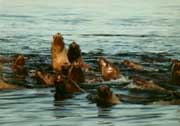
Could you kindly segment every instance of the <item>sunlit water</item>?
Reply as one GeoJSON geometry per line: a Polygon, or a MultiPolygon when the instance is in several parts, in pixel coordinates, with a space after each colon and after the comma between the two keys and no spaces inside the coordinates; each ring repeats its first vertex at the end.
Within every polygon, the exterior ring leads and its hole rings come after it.
{"type": "MultiPolygon", "coordinates": [[[[73,40],[77,41],[84,53],[85,60],[91,64],[99,56],[103,55],[117,63],[127,58],[139,61],[147,67],[153,66],[153,70],[158,69],[168,74],[170,59],[180,58],[180,0],[90,0],[16,0],[10,1],[4,0],[0,0],[0,54],[12,56],[19,53],[36,56],[29,65],[31,69],[32,64],[42,64],[40,63],[50,64],[50,47],[53,33],[61,32],[67,45],[73,40]],[[40,57],[43,59],[38,59],[40,57]]],[[[55,102],[53,96],[53,89],[36,88],[34,89],[26,89],[10,91],[0,91],[0,125],[7,126],[17,125],[22,126],[27,125],[32,126],[43,126],[45,125],[54,126],[84,125],[89,126],[93,125],[112,126],[130,126],[134,125],[141,126],[156,126],[165,125],[180,126],[180,107],[173,105],[162,105],[152,104],[148,105],[134,104],[127,104],[123,103],[109,108],[100,108],[88,101],[85,94],[76,95],[71,99],[59,102],[55,102]]],[[[123,90],[113,89],[118,93],[124,93],[123,90]]],[[[125,75],[127,75],[125,70],[125,75]]]]}

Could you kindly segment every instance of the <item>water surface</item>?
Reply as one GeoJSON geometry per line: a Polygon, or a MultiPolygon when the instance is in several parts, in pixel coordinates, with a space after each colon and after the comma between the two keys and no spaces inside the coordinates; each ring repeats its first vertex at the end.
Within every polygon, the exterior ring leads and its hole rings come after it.
{"type": "MultiPolygon", "coordinates": [[[[13,56],[20,53],[25,54],[26,57],[31,57],[27,65],[32,69],[37,68],[38,65],[47,66],[50,62],[50,47],[53,33],[61,32],[67,45],[73,40],[77,41],[80,45],[86,62],[96,67],[95,62],[98,57],[103,55],[117,64],[125,59],[129,59],[137,61],[146,66],[147,68],[152,67],[154,72],[158,69],[160,75],[169,77],[169,72],[170,60],[176,58],[180,58],[180,0],[108,0],[40,0],[33,1],[29,0],[16,0],[10,1],[4,0],[0,0],[0,55],[7,56],[13,56]],[[32,64],[39,64],[34,66],[32,64]]],[[[100,108],[88,101],[85,94],[75,95],[74,98],[59,102],[54,102],[53,93],[52,89],[37,88],[33,89],[28,89],[8,91],[0,91],[0,125],[6,126],[17,125],[21,126],[28,125],[38,126],[42,125],[57,126],[61,125],[65,126],[76,125],[85,125],[120,126],[118,125],[131,126],[135,125],[142,126],[153,126],[168,125],[176,126],[180,125],[180,109],[178,105],[153,105],[131,104],[125,103],[109,108],[100,108]]],[[[118,90],[117,86],[112,89],[119,93],[123,93],[127,90],[118,90]]],[[[24,85],[34,85],[34,82],[29,81],[24,85]]],[[[5,75],[7,74],[9,64],[5,64],[6,68],[5,75]]],[[[124,75],[128,76],[127,70],[122,70],[124,75]]]]}

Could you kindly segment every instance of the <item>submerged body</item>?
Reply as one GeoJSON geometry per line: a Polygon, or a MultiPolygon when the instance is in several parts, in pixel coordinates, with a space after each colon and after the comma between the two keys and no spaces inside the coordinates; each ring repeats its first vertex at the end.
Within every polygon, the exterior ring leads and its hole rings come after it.
{"type": "Polygon", "coordinates": [[[133,80],[133,81],[132,85],[133,83],[132,87],[135,88],[143,90],[152,90],[160,92],[168,93],[171,92],[165,89],[166,88],[161,87],[153,82],[151,81],[147,81],[138,77],[134,77],[133,80]]]}
{"type": "Polygon", "coordinates": [[[19,87],[15,85],[11,84],[9,84],[0,79],[0,90],[5,90],[9,89],[7,90],[12,89],[18,89],[19,87]]]}
{"type": "Polygon", "coordinates": [[[131,69],[136,70],[144,70],[144,67],[141,65],[135,62],[127,60],[124,60],[122,63],[122,64],[131,69]]]}

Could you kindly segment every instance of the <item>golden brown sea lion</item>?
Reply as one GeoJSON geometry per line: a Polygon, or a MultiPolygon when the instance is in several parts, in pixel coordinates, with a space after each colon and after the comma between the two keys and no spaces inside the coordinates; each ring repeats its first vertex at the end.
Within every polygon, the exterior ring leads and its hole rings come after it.
{"type": "Polygon", "coordinates": [[[15,61],[12,65],[12,71],[17,75],[26,75],[27,73],[27,72],[24,65],[25,65],[25,60],[24,55],[20,54],[21,55],[18,55],[16,59],[15,60],[15,61]]]}
{"type": "Polygon", "coordinates": [[[172,62],[171,73],[172,82],[176,84],[180,85],[180,61],[176,60],[173,60],[172,62]]]}
{"type": "MultiPolygon", "coordinates": [[[[63,65],[60,72],[58,73],[60,74],[67,78],[68,79],[73,81],[78,84],[83,83],[85,80],[84,74],[82,70],[81,71],[81,67],[72,65],[64,64],[66,65],[63,65]]],[[[57,80],[55,79],[57,79],[57,75],[52,73],[48,73],[40,70],[37,70],[34,75],[34,76],[40,84],[42,84],[46,86],[53,86],[57,80]]]]}
{"type": "Polygon", "coordinates": [[[115,79],[119,79],[121,76],[120,72],[118,68],[103,57],[101,57],[98,62],[100,69],[103,79],[107,81],[110,80],[115,79]]]}
{"type": "Polygon", "coordinates": [[[9,84],[5,82],[0,79],[0,90],[14,89],[18,89],[18,86],[11,84],[9,84]]]}
{"type": "Polygon", "coordinates": [[[128,67],[129,68],[136,70],[144,70],[144,67],[141,65],[135,62],[127,60],[125,60],[121,63],[124,65],[128,67]]]}
{"type": "Polygon", "coordinates": [[[109,87],[105,85],[100,85],[102,86],[98,87],[96,96],[95,97],[95,102],[99,105],[104,105],[102,106],[106,105],[104,106],[108,105],[112,105],[120,103],[120,101],[119,97],[115,94],[113,94],[113,92],[109,87]]]}
{"type": "Polygon", "coordinates": [[[46,73],[42,71],[36,71],[35,76],[36,77],[38,82],[46,86],[53,86],[55,82],[56,76],[56,75],[48,73],[46,73]]]}
{"type": "Polygon", "coordinates": [[[9,57],[0,56],[0,64],[9,63],[11,63],[13,60],[13,58],[9,57]]]}
{"type": "Polygon", "coordinates": [[[57,72],[61,71],[61,67],[65,64],[69,64],[69,62],[65,46],[64,40],[61,34],[59,33],[58,33],[53,36],[53,40],[51,48],[52,64],[53,70],[55,70],[57,72]]]}

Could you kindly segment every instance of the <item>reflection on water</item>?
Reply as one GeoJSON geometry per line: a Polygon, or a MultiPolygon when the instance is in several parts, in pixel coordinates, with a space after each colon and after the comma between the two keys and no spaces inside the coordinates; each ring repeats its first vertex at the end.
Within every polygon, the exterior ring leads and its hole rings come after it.
{"type": "MultiPolygon", "coordinates": [[[[121,68],[120,62],[125,59],[137,61],[146,67],[147,74],[154,73],[151,77],[161,81],[162,78],[169,79],[169,70],[170,60],[174,58],[180,58],[180,12],[180,0],[158,0],[154,1],[150,0],[111,0],[107,1],[101,0],[38,0],[34,1],[28,0],[16,0],[10,1],[4,0],[0,0],[0,55],[7,56],[13,56],[17,53],[23,53],[28,59],[27,65],[31,71],[40,67],[48,69],[50,62],[50,43],[52,39],[52,35],[57,32],[61,32],[65,39],[67,46],[72,40],[76,40],[81,47],[86,62],[97,68],[96,61],[99,56],[104,56],[118,65],[127,79],[130,74],[128,70],[121,68]]],[[[25,125],[34,126],[47,125],[51,126],[87,125],[125,126],[129,125],[150,126],[168,125],[176,126],[180,125],[180,110],[179,106],[172,105],[152,104],[147,105],[123,103],[109,108],[101,108],[90,102],[86,98],[87,94],[76,95],[71,99],[59,102],[55,102],[53,96],[53,89],[35,88],[33,89],[26,89],[7,91],[0,91],[0,125],[6,126],[17,125],[25,125]]],[[[122,89],[123,86],[115,82],[107,83],[112,86],[113,90],[118,93],[126,94],[128,90],[122,89]]],[[[2,74],[9,78],[9,68],[10,64],[6,64],[3,68],[5,72],[2,74]]],[[[25,85],[36,86],[34,80],[27,78],[25,85]]],[[[87,90],[92,89],[96,89],[97,85],[89,86],[84,86],[87,90]]],[[[168,86],[174,89],[179,89],[179,87],[174,87],[168,86]]]]}

